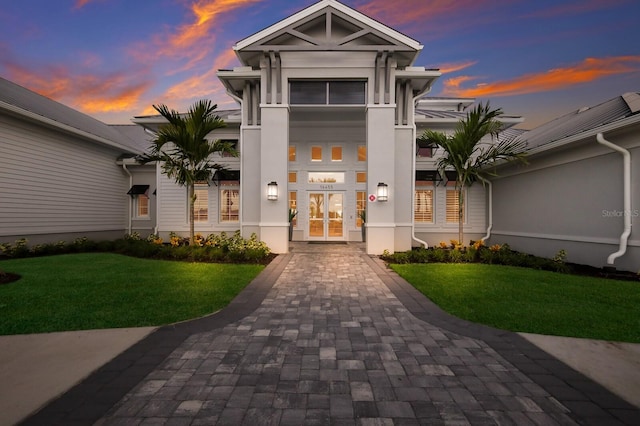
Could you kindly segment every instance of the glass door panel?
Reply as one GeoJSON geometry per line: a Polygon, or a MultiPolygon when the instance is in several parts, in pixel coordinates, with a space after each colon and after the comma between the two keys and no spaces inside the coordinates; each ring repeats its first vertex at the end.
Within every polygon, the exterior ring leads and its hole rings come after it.
{"type": "Polygon", "coordinates": [[[309,238],[325,238],[324,223],[324,203],[325,193],[309,193],[309,238]]]}
{"type": "Polygon", "coordinates": [[[343,237],[343,193],[329,193],[329,205],[328,228],[328,237],[333,238],[339,238],[343,237]]]}
{"type": "Polygon", "coordinates": [[[308,226],[309,238],[315,240],[344,239],[344,193],[335,193],[323,191],[324,192],[309,192],[309,209],[308,226]]]}

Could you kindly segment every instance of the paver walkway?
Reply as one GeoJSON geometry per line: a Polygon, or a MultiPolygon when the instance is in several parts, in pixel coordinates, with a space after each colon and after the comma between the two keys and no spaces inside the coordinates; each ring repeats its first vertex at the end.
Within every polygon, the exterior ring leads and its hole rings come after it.
{"type": "MultiPolygon", "coordinates": [[[[383,270],[379,263],[362,252],[361,245],[296,245],[272,274],[275,283],[254,312],[248,298],[243,316],[218,328],[191,329],[170,353],[156,353],[156,364],[122,399],[106,408],[97,425],[419,425],[520,425],[633,424],[638,411],[534,347],[514,339],[515,334],[501,334],[487,328],[469,329],[469,323],[453,320],[383,270]],[[589,392],[603,396],[605,408],[592,401],[589,392]],[[583,391],[567,384],[572,380],[587,382],[583,391]],[[548,370],[561,369],[566,372],[554,375],[548,370]],[[480,339],[465,336],[475,333],[480,339]]],[[[73,424],[73,409],[68,409],[58,420],[73,424]]],[[[49,412],[61,416],[62,410],[49,412]]],[[[36,417],[26,423],[37,424],[36,417]]],[[[81,414],[74,419],[81,424],[81,414]]]]}

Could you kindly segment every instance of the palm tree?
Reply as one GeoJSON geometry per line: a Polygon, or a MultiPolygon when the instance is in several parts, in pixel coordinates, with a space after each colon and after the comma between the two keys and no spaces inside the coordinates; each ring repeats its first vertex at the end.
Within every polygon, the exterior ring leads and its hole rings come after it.
{"type": "Polygon", "coordinates": [[[146,161],[154,160],[160,162],[163,171],[168,177],[173,178],[178,185],[187,187],[189,204],[190,244],[194,244],[194,208],[197,197],[195,191],[195,183],[202,181],[209,181],[214,171],[224,167],[210,162],[211,155],[217,152],[227,152],[234,156],[238,155],[230,143],[217,140],[211,142],[207,140],[207,136],[214,130],[225,127],[224,121],[214,114],[217,106],[208,100],[202,100],[195,103],[186,114],[181,114],[174,110],[170,110],[166,105],[152,105],[168,122],[160,127],[152,143],[151,152],[146,161]]]}
{"type": "Polygon", "coordinates": [[[427,129],[419,139],[443,149],[444,154],[437,162],[438,168],[443,175],[445,169],[453,169],[456,173],[455,187],[458,198],[459,243],[463,245],[463,233],[464,187],[470,186],[477,180],[484,180],[486,176],[496,175],[488,168],[498,161],[503,160],[510,161],[517,160],[525,162],[526,141],[513,138],[499,140],[496,145],[493,140],[503,128],[503,124],[498,119],[503,113],[500,108],[491,111],[488,101],[485,106],[481,103],[467,114],[466,118],[459,121],[453,134],[449,135],[427,129]],[[491,136],[491,143],[481,142],[487,136],[491,136]]]}

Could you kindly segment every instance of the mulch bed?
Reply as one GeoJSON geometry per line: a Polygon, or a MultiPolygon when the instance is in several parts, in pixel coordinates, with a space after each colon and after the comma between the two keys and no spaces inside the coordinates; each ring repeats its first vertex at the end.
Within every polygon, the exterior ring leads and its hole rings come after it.
{"type": "Polygon", "coordinates": [[[0,285],[7,284],[17,281],[22,277],[20,275],[6,272],[4,273],[0,273],[0,285]]]}
{"type": "Polygon", "coordinates": [[[574,274],[602,278],[632,281],[640,282],[640,273],[635,273],[628,271],[620,271],[613,268],[603,267],[605,268],[599,268],[586,265],[574,264],[568,264],[572,273],[574,274]]]}

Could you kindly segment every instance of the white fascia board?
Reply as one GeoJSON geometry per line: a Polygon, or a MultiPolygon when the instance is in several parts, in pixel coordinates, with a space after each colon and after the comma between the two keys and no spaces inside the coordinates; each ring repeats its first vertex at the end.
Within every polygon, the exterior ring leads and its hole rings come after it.
{"type": "Polygon", "coordinates": [[[55,128],[66,133],[72,134],[82,138],[90,140],[99,144],[134,154],[143,154],[143,152],[138,150],[118,143],[109,139],[104,138],[82,130],[32,112],[1,101],[0,102],[0,108],[5,110],[13,115],[28,119],[46,126],[55,128]]]}
{"type": "Polygon", "coordinates": [[[413,49],[420,51],[424,48],[419,42],[403,34],[398,32],[383,24],[335,0],[322,0],[279,22],[253,35],[238,42],[232,49],[239,51],[297,22],[318,12],[327,7],[331,7],[395,39],[413,49]]]}
{"type": "Polygon", "coordinates": [[[243,69],[248,67],[242,67],[232,70],[219,70],[216,74],[218,78],[229,92],[233,93],[237,93],[238,89],[234,86],[233,82],[239,82],[243,83],[250,80],[260,80],[261,76],[261,71],[259,70],[243,69]]]}
{"type": "Polygon", "coordinates": [[[434,79],[439,77],[443,74],[441,72],[436,70],[416,69],[416,67],[411,67],[414,69],[399,69],[395,71],[396,78],[429,78],[434,79]]]}
{"type": "MultiPolygon", "coordinates": [[[[457,123],[465,118],[427,118],[422,115],[416,115],[415,122],[428,124],[429,123],[457,123]]],[[[505,118],[498,120],[508,128],[520,123],[524,122],[524,118],[520,117],[509,117],[505,118]]]]}
{"type": "MultiPolygon", "coordinates": [[[[536,147],[527,152],[529,156],[536,155],[548,151],[560,148],[566,145],[589,138],[594,137],[599,133],[605,133],[632,125],[640,123],[640,115],[637,114],[630,117],[611,123],[594,128],[559,140],[536,147]]],[[[526,140],[526,133],[521,138],[526,140]]]]}
{"type": "Polygon", "coordinates": [[[447,124],[454,123],[454,124],[458,123],[461,119],[457,118],[427,118],[423,116],[416,116],[415,121],[416,124],[447,124]]]}
{"type": "Polygon", "coordinates": [[[447,105],[456,106],[461,104],[467,107],[473,104],[476,100],[473,98],[422,98],[418,100],[418,105],[423,105],[427,107],[433,105],[447,105]]]}

